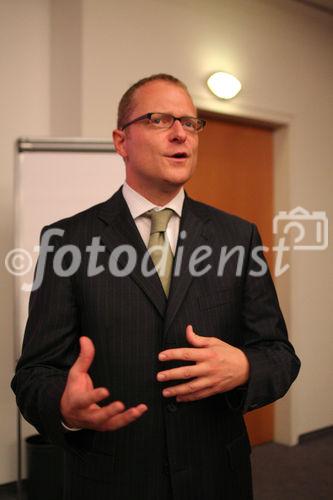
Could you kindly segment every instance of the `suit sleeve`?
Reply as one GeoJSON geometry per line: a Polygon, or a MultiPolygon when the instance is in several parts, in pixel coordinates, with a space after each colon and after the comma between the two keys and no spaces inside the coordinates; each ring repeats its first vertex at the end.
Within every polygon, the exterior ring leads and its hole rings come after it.
{"type": "Polygon", "coordinates": [[[263,247],[257,228],[253,224],[250,249],[244,284],[242,311],[243,343],[242,349],[249,361],[250,367],[250,376],[247,384],[226,394],[227,404],[232,409],[245,412],[264,406],[284,396],[297,376],[300,368],[300,360],[296,355],[293,347],[289,341],[284,319],[280,309],[276,292],[268,267],[266,272],[262,273],[262,264],[266,262],[262,251],[257,252],[258,247],[263,247]]]}
{"type": "MultiPolygon", "coordinates": [[[[86,439],[88,444],[91,431],[81,431],[77,433],[66,432],[61,423],[60,402],[66,383],[68,372],[78,355],[80,330],[78,309],[74,295],[70,276],[60,276],[55,272],[53,263],[55,253],[64,243],[62,236],[55,235],[45,245],[42,240],[40,253],[35,272],[35,280],[42,272],[42,280],[40,286],[31,292],[29,304],[29,314],[24,337],[22,353],[17,365],[15,375],[12,381],[12,388],[16,395],[17,404],[24,418],[34,426],[49,442],[80,452],[80,447],[84,448],[86,439]],[[49,245],[44,262],[42,255],[46,250],[49,245]]],[[[61,266],[66,270],[65,255],[61,266]]],[[[45,232],[50,228],[46,227],[42,229],[41,238],[45,232]]]]}

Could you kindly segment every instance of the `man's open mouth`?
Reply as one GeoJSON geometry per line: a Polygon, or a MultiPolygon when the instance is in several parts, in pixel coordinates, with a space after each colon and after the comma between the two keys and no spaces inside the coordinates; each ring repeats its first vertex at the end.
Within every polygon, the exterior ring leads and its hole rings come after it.
{"type": "Polygon", "coordinates": [[[188,154],[184,152],[178,152],[180,153],[176,153],[172,155],[168,155],[170,156],[168,157],[181,159],[185,158],[188,158],[188,154]]]}

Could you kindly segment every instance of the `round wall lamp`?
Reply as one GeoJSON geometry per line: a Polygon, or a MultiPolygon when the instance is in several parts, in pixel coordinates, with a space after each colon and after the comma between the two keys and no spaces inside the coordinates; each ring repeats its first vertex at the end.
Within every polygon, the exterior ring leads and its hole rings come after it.
{"type": "Polygon", "coordinates": [[[207,85],[213,94],[220,98],[226,99],[230,99],[234,97],[238,94],[242,87],[241,83],[236,77],[229,73],[223,72],[216,72],[209,77],[207,81],[207,85]]]}

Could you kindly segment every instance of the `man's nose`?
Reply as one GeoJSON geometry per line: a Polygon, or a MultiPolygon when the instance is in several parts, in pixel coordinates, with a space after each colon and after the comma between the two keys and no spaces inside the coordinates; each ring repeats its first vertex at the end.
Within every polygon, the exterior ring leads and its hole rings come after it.
{"type": "Polygon", "coordinates": [[[170,130],[170,140],[175,141],[184,142],[186,139],[186,131],[185,131],[183,126],[180,121],[181,120],[175,120],[172,126],[169,130],[170,130]]]}

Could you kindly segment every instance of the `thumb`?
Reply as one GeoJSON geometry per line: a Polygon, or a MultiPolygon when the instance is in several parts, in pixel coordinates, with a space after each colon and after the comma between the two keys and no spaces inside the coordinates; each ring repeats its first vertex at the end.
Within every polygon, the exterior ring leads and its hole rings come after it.
{"type": "Polygon", "coordinates": [[[78,357],[72,367],[72,372],[79,373],[86,373],[90,367],[94,358],[95,352],[94,345],[90,338],[83,336],[80,339],[80,352],[78,357]]]}
{"type": "Polygon", "coordinates": [[[192,325],[187,325],[186,330],[186,335],[188,342],[192,345],[196,347],[208,347],[210,338],[197,335],[193,330],[193,329],[192,325]]]}

